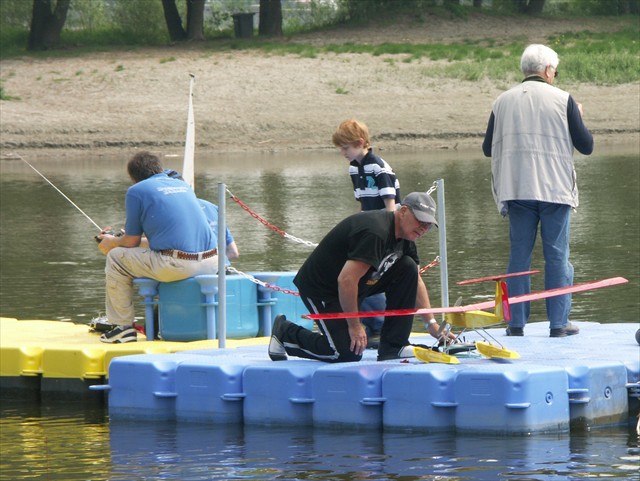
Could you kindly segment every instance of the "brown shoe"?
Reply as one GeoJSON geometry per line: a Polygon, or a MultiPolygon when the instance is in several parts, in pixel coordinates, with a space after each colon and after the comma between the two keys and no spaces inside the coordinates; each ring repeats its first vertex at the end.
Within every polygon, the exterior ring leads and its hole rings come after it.
{"type": "Polygon", "coordinates": [[[564,337],[573,335],[577,335],[579,332],[579,328],[570,322],[569,322],[562,328],[550,329],[550,337],[564,337]]]}

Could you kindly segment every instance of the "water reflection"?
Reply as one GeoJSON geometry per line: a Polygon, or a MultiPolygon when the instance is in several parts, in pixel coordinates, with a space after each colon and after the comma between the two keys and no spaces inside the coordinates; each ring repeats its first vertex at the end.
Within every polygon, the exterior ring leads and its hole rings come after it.
{"type": "Polygon", "coordinates": [[[94,479],[109,479],[98,473],[104,473],[108,456],[108,434],[109,430],[106,413],[103,408],[93,408],[79,405],[74,409],[65,404],[44,405],[3,400],[0,406],[0,429],[1,477],[8,480],[27,479],[63,479],[67,480],[94,479]],[[86,473],[97,473],[95,477],[88,478],[86,473]]]}
{"type": "MultiPolygon", "coordinates": [[[[88,320],[104,309],[104,259],[92,241],[97,229],[57,192],[20,160],[1,160],[0,201],[0,256],[1,262],[0,315],[19,318],[88,320]]],[[[574,297],[573,319],[583,321],[634,322],[640,317],[638,296],[640,261],[637,242],[639,235],[639,168],[637,146],[615,149],[576,159],[582,204],[572,219],[572,257],[578,282],[620,275],[630,279],[630,284],[606,290],[588,292],[574,297]]],[[[332,151],[293,154],[251,155],[199,155],[196,180],[197,195],[217,202],[217,182],[221,182],[254,212],[285,232],[316,243],[335,223],[357,210],[343,158],[332,151]]],[[[505,271],[508,253],[507,222],[498,215],[489,190],[489,162],[478,151],[442,152],[382,152],[398,174],[404,194],[414,190],[427,190],[437,178],[445,179],[450,289],[450,300],[463,296],[465,301],[490,298],[485,285],[458,287],[456,281],[505,271]]],[[[95,158],[78,154],[55,158],[29,158],[32,163],[99,225],[123,226],[124,193],[129,185],[125,172],[126,155],[95,158]]],[[[288,241],[256,220],[231,199],[227,198],[227,217],[242,253],[235,267],[243,271],[274,270],[297,270],[310,251],[306,246],[288,241]]],[[[418,243],[423,264],[432,261],[438,253],[437,233],[430,233],[418,243]]],[[[434,304],[440,304],[439,274],[436,268],[426,276],[434,304]]],[[[544,303],[534,303],[532,320],[545,320],[544,303]]],[[[180,169],[181,159],[167,156],[165,166],[180,169]]],[[[538,245],[533,268],[543,269],[542,256],[538,245]]],[[[533,289],[542,289],[542,275],[533,278],[533,289]]]]}
{"type": "Polygon", "coordinates": [[[223,479],[272,480],[399,480],[408,481],[430,479],[533,479],[538,480],[587,479],[598,477],[630,480],[636,472],[640,454],[637,437],[630,427],[605,428],[583,433],[508,437],[404,432],[354,431],[319,429],[161,422],[106,421],[104,413],[66,404],[41,408],[14,403],[1,405],[0,441],[3,479],[125,480],[158,479],[186,481],[223,479]]]}

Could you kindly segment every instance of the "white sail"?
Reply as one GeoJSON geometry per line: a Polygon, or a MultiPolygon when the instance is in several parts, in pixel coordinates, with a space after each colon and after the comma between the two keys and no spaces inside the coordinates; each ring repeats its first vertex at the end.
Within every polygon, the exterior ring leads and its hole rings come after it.
{"type": "Polygon", "coordinates": [[[195,143],[195,124],[193,110],[193,86],[195,78],[194,74],[190,74],[189,100],[188,107],[188,115],[186,135],[184,159],[183,163],[182,176],[185,182],[187,182],[195,191],[194,176],[194,165],[195,143]]]}

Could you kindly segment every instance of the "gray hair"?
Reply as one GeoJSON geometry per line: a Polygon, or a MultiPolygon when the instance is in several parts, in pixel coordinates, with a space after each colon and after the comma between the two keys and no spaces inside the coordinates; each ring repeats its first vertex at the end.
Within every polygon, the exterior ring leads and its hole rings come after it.
{"type": "Polygon", "coordinates": [[[559,63],[559,59],[557,53],[547,46],[539,44],[531,44],[525,50],[521,58],[521,70],[526,77],[538,73],[542,73],[548,65],[553,68],[556,69],[559,63]]]}

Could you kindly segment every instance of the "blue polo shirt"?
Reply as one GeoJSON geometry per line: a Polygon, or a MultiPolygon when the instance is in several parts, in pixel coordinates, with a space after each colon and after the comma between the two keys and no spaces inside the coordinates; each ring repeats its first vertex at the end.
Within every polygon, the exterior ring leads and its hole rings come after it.
{"type": "Polygon", "coordinates": [[[177,249],[186,252],[196,253],[210,250],[216,247],[216,242],[206,217],[193,191],[188,184],[181,180],[170,178],[164,173],[159,173],[133,185],[127,191],[125,199],[126,219],[125,228],[126,234],[135,236],[144,235],[148,238],[151,250],[177,249]]]}

